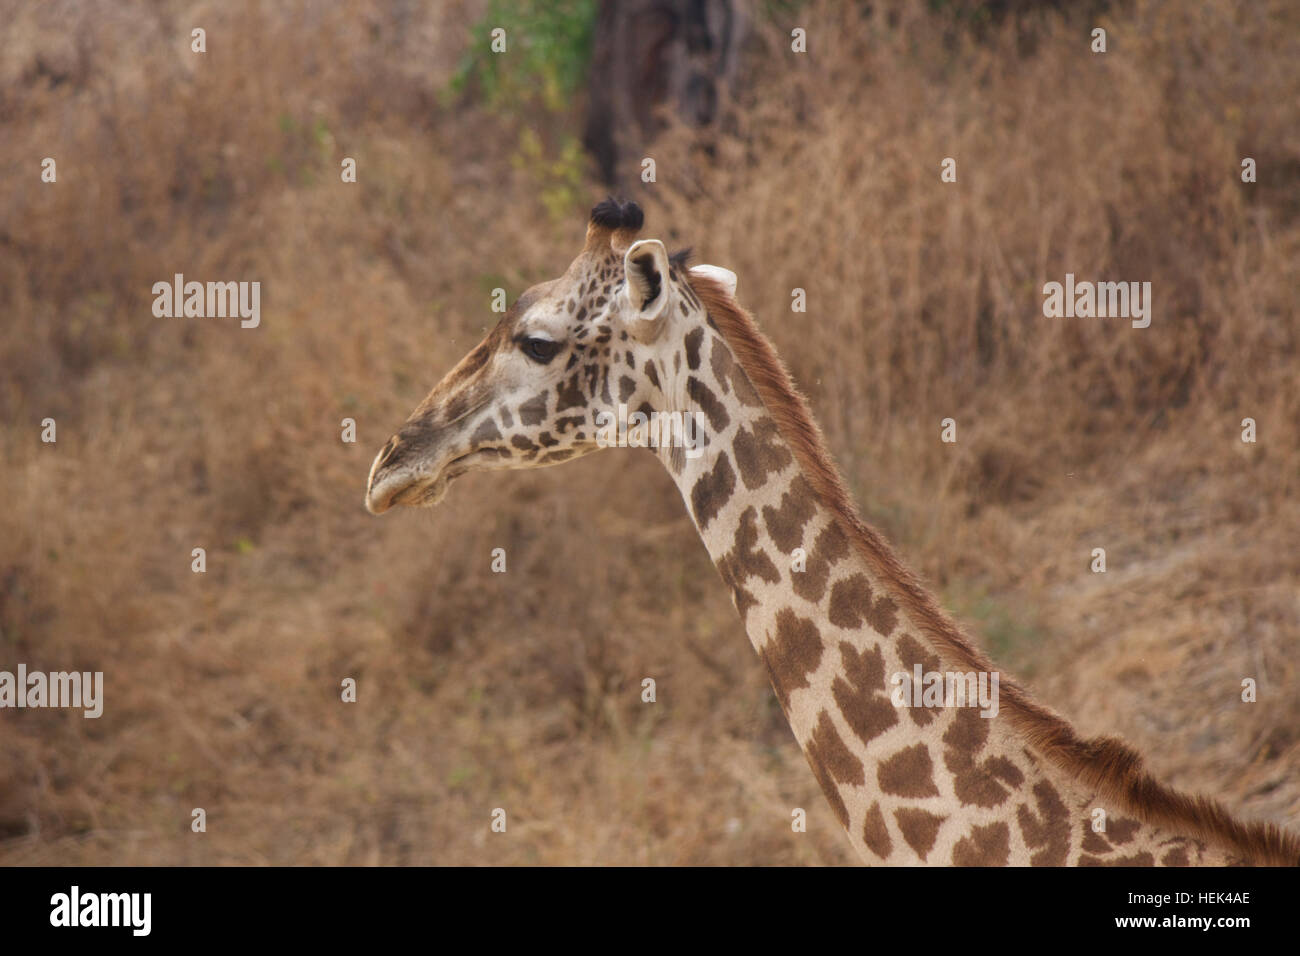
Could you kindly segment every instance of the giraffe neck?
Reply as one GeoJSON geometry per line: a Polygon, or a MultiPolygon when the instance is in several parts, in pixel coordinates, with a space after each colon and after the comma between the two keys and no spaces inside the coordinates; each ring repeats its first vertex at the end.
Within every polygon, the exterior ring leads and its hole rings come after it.
{"type": "Polygon", "coordinates": [[[1101,798],[1098,791],[1049,759],[1001,712],[987,706],[913,706],[936,702],[893,676],[953,673],[897,588],[851,546],[851,530],[821,495],[724,335],[710,325],[701,338],[687,338],[685,359],[669,388],[680,407],[705,417],[708,440],[696,458],[662,447],[658,453],[674,480],[769,675],[780,704],[834,814],[864,860],[892,864],[1054,865],[1100,863],[1127,865],[1221,863],[1227,856],[1196,838],[1157,828],[1101,798]]]}

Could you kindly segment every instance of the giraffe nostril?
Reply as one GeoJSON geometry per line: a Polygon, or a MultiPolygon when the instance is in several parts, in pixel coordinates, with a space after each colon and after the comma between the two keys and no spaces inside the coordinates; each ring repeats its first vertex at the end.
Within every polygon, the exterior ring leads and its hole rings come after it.
{"type": "Polygon", "coordinates": [[[371,481],[384,470],[394,467],[401,462],[409,448],[409,443],[404,442],[400,435],[393,435],[383,447],[374,460],[370,474],[371,481]]]}

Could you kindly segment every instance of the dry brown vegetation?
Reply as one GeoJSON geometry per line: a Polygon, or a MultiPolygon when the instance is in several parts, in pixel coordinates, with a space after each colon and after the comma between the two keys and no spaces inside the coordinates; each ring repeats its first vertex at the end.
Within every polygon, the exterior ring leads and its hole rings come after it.
{"type": "MultiPolygon", "coordinates": [[[[539,199],[541,172],[514,157],[524,121],[442,96],[479,5],[279,4],[7,3],[0,43],[0,429],[5,507],[0,514],[0,668],[104,670],[108,689],[100,721],[61,711],[0,712],[0,863],[852,863],[671,481],[647,455],[605,453],[559,468],[467,479],[438,510],[371,518],[361,504],[370,459],[407,413],[492,322],[488,291],[556,276],[580,247],[585,209],[557,220],[539,199]],[[262,324],[152,317],[150,286],[173,275],[262,281],[262,324]],[[506,837],[487,832],[494,806],[511,813],[506,837]],[[339,183],[341,157],[357,157],[359,184],[339,183]],[[193,24],[208,29],[207,55],[188,52],[193,24]],[[792,806],[809,809],[809,834],[790,833],[792,806]],[[58,184],[38,183],[43,156],[58,159],[58,184]],[[359,679],[359,704],[339,703],[344,676],[359,679]],[[510,573],[489,573],[492,548],[507,548],[510,573]],[[639,703],[644,675],[658,679],[659,703],[639,703]],[[344,416],[358,420],[358,444],[338,440],[344,416]],[[208,833],[190,833],[191,808],[207,809],[208,833]],[[58,420],[57,445],[38,439],[44,417],[58,420]],[[189,570],[195,546],[208,549],[207,574],[189,570]]],[[[672,130],[653,147],[661,180],[640,193],[651,233],[739,273],[740,293],[804,386],[859,503],[1000,662],[1087,733],[1120,732],[1174,785],[1215,795],[1240,814],[1300,827],[1300,395],[1295,374],[1300,354],[1300,16],[1285,3],[1140,3],[1101,15],[1111,52],[1088,52],[1088,24],[1046,16],[1026,33],[995,27],[975,41],[911,4],[887,4],[868,22],[829,2],[800,11],[811,53],[790,54],[787,24],[758,22],[750,78],[707,152],[688,130],[672,130]],[[1041,285],[1065,276],[1152,281],[1155,321],[1043,319],[1041,285]],[[1241,157],[1259,161],[1259,184],[1239,182],[1241,157]],[[957,418],[958,444],[939,443],[939,420],[957,418]],[[1259,703],[1239,703],[1242,677],[1258,679],[1259,703]],[[944,156],[958,159],[958,184],[938,182],[944,156]],[[1091,548],[1106,547],[1109,572],[1089,573],[1091,548]],[[1259,421],[1258,445],[1239,441],[1244,416],[1259,421]],[[790,312],[791,288],[807,289],[809,313],[790,312]]]]}

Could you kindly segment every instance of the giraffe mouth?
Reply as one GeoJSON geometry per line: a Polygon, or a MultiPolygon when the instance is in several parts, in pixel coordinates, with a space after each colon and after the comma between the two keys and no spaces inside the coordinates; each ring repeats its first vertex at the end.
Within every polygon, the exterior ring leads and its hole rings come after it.
{"type": "Polygon", "coordinates": [[[482,450],[467,453],[452,459],[432,474],[419,474],[409,473],[372,485],[366,500],[366,508],[374,514],[381,514],[398,505],[413,507],[431,507],[439,503],[445,495],[451,482],[472,469],[474,459],[483,457],[482,450]]]}

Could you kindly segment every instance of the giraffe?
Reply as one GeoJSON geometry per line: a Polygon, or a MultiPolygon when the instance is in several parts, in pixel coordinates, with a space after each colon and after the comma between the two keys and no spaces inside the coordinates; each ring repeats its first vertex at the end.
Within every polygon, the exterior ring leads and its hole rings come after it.
{"type": "Polygon", "coordinates": [[[653,449],[682,493],[690,517],[731,596],[783,710],[834,815],[865,862],[889,865],[1294,865],[1300,862],[1300,837],[1275,825],[1237,820],[1213,800],[1180,793],[1153,779],[1136,753],[1116,738],[1086,739],[997,670],[938,605],[877,531],[861,520],[801,395],[771,345],[735,298],[736,276],[717,266],[688,267],[688,253],[670,256],[660,240],[637,238],[645,217],[636,204],[610,199],[592,209],[584,247],[561,278],[528,288],[481,343],[447,374],[378,453],[370,470],[365,502],[370,512],[438,503],[453,480],[470,472],[555,465],[608,446],[610,420],[639,422],[626,411],[690,414],[697,428],[653,449]],[[981,709],[951,690],[929,696],[934,673],[959,690],[964,676],[993,678],[998,706],[981,709]]]}

